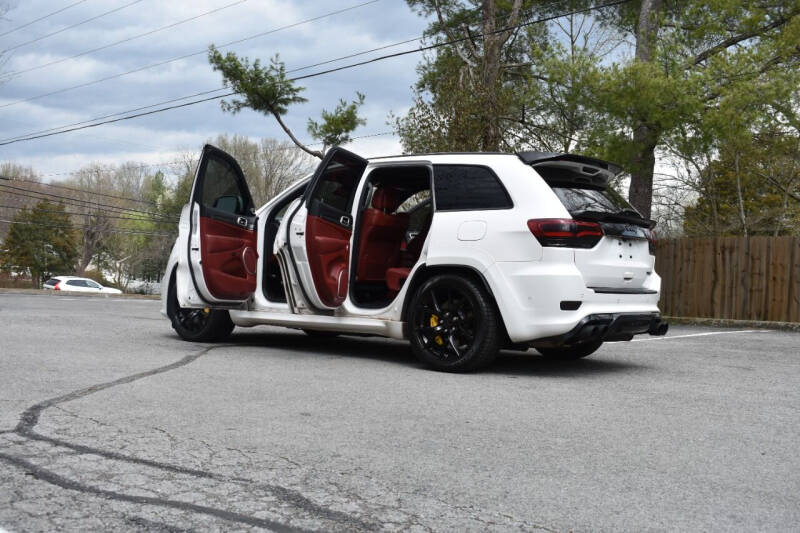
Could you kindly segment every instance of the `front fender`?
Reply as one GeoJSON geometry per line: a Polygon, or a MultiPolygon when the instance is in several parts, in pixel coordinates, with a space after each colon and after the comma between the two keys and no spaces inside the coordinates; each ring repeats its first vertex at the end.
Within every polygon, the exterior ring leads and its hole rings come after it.
{"type": "Polygon", "coordinates": [[[180,239],[176,239],[167,262],[164,275],[161,281],[161,307],[160,311],[163,316],[168,317],[167,309],[167,305],[169,294],[169,288],[175,275],[179,257],[178,244],[180,239]]]}

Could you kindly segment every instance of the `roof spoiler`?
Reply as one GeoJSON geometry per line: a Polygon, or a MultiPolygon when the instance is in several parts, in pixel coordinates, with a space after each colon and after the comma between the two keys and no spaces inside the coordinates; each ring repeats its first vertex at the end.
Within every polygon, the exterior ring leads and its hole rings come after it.
{"type": "Polygon", "coordinates": [[[529,152],[518,152],[517,155],[523,163],[539,168],[540,173],[546,181],[558,181],[581,182],[602,187],[607,185],[609,180],[622,172],[622,167],[616,164],[590,157],[573,154],[552,152],[529,152]],[[548,168],[548,172],[541,171],[548,168]]]}

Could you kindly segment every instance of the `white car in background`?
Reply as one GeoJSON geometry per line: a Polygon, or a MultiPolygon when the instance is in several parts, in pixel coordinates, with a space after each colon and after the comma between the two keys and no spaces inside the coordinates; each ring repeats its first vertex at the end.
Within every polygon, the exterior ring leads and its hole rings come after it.
{"type": "Polygon", "coordinates": [[[189,201],[180,218],[179,233],[162,282],[163,313],[171,319],[174,329],[185,340],[205,342],[225,338],[235,326],[276,325],[300,329],[314,335],[368,334],[409,340],[416,356],[429,367],[449,371],[473,370],[488,365],[501,347],[527,350],[530,346],[549,358],[576,359],[592,354],[603,342],[631,340],[635,334],[664,335],[668,329],[658,310],[660,279],[653,268],[652,225],[607,185],[622,170],[612,163],[572,154],[528,152],[516,154],[473,153],[421,154],[365,159],[338,147],[330,149],[314,174],[289,187],[257,211],[240,166],[230,155],[207,144],[203,151],[189,201]]]}
{"type": "Polygon", "coordinates": [[[98,294],[122,294],[122,291],[118,289],[104,286],[88,278],[72,276],[58,276],[47,280],[43,286],[44,289],[76,292],[86,292],[98,294]]]}

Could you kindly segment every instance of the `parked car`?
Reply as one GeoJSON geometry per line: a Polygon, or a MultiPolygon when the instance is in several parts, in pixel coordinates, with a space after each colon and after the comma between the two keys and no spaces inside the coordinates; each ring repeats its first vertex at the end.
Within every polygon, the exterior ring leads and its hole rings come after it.
{"type": "Polygon", "coordinates": [[[122,291],[118,289],[104,286],[88,278],[72,276],[59,276],[48,279],[43,285],[43,289],[58,290],[76,292],[84,292],[108,294],[122,294],[122,291]]]}
{"type": "Polygon", "coordinates": [[[331,148],[312,176],[300,180],[256,211],[243,173],[233,157],[208,144],[203,150],[189,202],[182,211],[177,238],[162,283],[163,312],[182,339],[205,342],[226,338],[235,326],[276,325],[301,329],[313,335],[366,334],[409,340],[414,354],[425,364],[438,370],[465,371],[489,365],[501,347],[534,348],[547,357],[574,359],[594,353],[605,341],[623,341],[644,333],[662,335],[667,331],[658,309],[660,279],[655,271],[650,229],[652,225],[607,185],[622,169],[602,160],[569,154],[528,152],[516,154],[465,153],[394,156],[365,159],[340,147],[331,148]]]}

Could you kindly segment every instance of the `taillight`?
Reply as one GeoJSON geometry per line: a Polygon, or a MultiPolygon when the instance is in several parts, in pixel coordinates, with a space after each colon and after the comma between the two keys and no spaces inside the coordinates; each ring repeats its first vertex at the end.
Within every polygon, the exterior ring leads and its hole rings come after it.
{"type": "Polygon", "coordinates": [[[532,219],[527,222],[528,227],[542,246],[555,247],[584,248],[593,248],[604,235],[601,226],[596,222],[567,219],[532,219]]]}
{"type": "Polygon", "coordinates": [[[53,288],[53,290],[60,290],[60,282],[56,284],[53,288]]]}
{"type": "Polygon", "coordinates": [[[654,231],[650,230],[645,230],[647,234],[648,243],[649,251],[650,255],[655,255],[656,243],[656,236],[654,231]]]}

